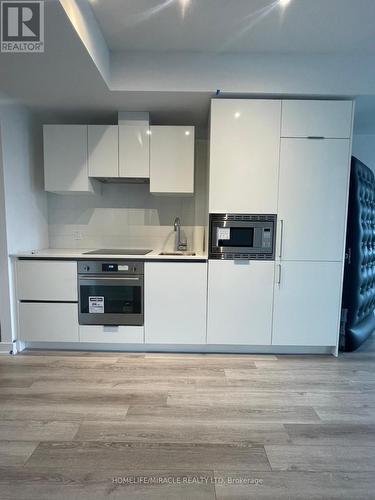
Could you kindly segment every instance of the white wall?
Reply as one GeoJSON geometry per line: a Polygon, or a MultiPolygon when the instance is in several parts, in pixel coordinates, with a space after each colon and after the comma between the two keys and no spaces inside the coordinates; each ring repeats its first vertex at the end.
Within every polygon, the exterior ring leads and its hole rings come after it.
{"type": "Polygon", "coordinates": [[[353,140],[352,154],[373,170],[375,173],[375,134],[360,134],[354,135],[353,140]]]}
{"type": "Polygon", "coordinates": [[[127,52],[113,52],[111,60],[111,80],[108,87],[112,90],[178,92],[210,92],[213,96],[217,88],[223,92],[249,94],[302,95],[330,95],[335,96],[372,95],[374,90],[375,66],[375,57],[368,55],[352,55],[348,56],[317,54],[250,54],[226,53],[166,52],[160,53],[140,51],[131,51],[127,52]]]}
{"type": "Polygon", "coordinates": [[[12,341],[12,300],[13,296],[12,281],[12,268],[9,255],[20,251],[48,247],[47,202],[43,188],[42,147],[42,130],[40,125],[35,122],[31,114],[24,108],[16,104],[5,96],[0,94],[0,113],[1,149],[0,174],[1,178],[0,187],[0,207],[2,211],[2,216],[0,221],[1,253],[0,257],[1,261],[0,279],[1,291],[0,317],[1,323],[1,342],[8,342],[12,341]]]}
{"type": "Polygon", "coordinates": [[[74,0],[59,0],[76,31],[84,44],[90,56],[93,60],[105,81],[108,82],[110,78],[110,53],[102,34],[95,16],[89,4],[90,3],[74,0]]]}
{"type": "Polygon", "coordinates": [[[63,195],[48,193],[49,240],[51,248],[83,248],[144,247],[167,250],[172,249],[174,241],[173,224],[175,216],[179,216],[191,250],[201,250],[203,235],[202,228],[206,225],[207,213],[207,141],[197,141],[196,146],[195,179],[195,195],[191,197],[171,196],[155,196],[149,193],[149,184],[102,184],[101,194],[69,194],[63,195]],[[82,239],[75,239],[74,234],[78,232],[82,235],[82,239]]]}

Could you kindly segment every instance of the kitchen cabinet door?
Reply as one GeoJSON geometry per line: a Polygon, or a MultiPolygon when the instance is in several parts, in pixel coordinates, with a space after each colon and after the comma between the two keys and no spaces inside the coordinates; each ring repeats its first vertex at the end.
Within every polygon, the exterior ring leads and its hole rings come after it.
{"type": "Polygon", "coordinates": [[[78,192],[90,192],[94,191],[94,187],[88,175],[88,132],[87,125],[44,125],[43,129],[44,139],[44,164],[45,190],[48,191],[61,193],[78,192]]]}
{"type": "Polygon", "coordinates": [[[79,338],[80,342],[90,342],[108,344],[119,344],[144,343],[144,326],[139,326],[121,325],[117,326],[99,325],[79,325],[79,338]]]}
{"type": "Polygon", "coordinates": [[[278,214],[279,221],[278,230],[277,255],[284,260],[341,261],[343,257],[345,238],[345,226],[347,207],[347,193],[349,177],[350,157],[350,139],[326,139],[322,140],[302,139],[285,139],[281,141],[278,214]]]}
{"type": "Polygon", "coordinates": [[[281,283],[275,285],[272,345],[301,346],[336,346],[339,325],[341,302],[342,262],[283,262],[276,265],[276,281],[281,283]]]}
{"type": "Polygon", "coordinates": [[[150,178],[150,134],[148,118],[146,119],[141,116],[137,117],[135,113],[124,113],[124,118],[119,121],[118,134],[119,132],[119,177],[124,178],[150,178]]]}
{"type": "Polygon", "coordinates": [[[209,213],[248,213],[273,214],[277,212],[277,193],[279,162],[281,100],[221,99],[214,99],[211,103],[210,166],[209,205],[209,213]]]}
{"type": "Polygon", "coordinates": [[[208,283],[208,311],[207,344],[249,345],[260,345],[265,346],[271,343],[273,296],[274,268],[274,262],[254,261],[230,261],[210,260],[209,264],[208,283]]]}
{"type": "Polygon", "coordinates": [[[118,161],[118,125],[88,125],[88,151],[89,173],[89,177],[108,178],[115,178],[119,176],[118,161]]]}
{"type": "Polygon", "coordinates": [[[207,264],[192,262],[145,262],[145,343],[154,344],[182,344],[189,345],[206,343],[206,314],[207,280],[207,264]]]}
{"type": "Polygon", "coordinates": [[[77,303],[33,303],[21,302],[19,305],[19,334],[21,340],[39,342],[46,341],[79,342],[78,317],[78,308],[77,303]]]}
{"type": "Polygon", "coordinates": [[[352,125],[353,101],[303,100],[282,100],[282,128],[281,133],[282,137],[306,137],[343,138],[350,138],[352,134],[352,125]]]}
{"type": "Polygon", "coordinates": [[[156,194],[194,194],[194,127],[188,126],[151,126],[150,153],[150,192],[156,194]]]}
{"type": "Polygon", "coordinates": [[[16,265],[16,282],[17,296],[18,300],[39,301],[54,301],[59,302],[77,301],[77,261],[72,261],[17,260],[16,265]]]}

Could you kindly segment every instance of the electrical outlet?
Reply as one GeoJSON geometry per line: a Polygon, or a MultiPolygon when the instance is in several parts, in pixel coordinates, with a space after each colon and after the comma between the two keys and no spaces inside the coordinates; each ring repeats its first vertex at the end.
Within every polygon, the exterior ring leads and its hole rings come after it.
{"type": "Polygon", "coordinates": [[[75,231],[74,230],[73,235],[74,240],[82,240],[83,238],[82,232],[80,231],[75,231]]]}

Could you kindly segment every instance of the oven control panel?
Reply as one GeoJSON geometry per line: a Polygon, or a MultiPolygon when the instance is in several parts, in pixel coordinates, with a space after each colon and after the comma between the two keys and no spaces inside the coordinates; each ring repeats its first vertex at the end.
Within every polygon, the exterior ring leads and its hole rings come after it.
{"type": "Polygon", "coordinates": [[[137,261],[78,261],[78,274],[83,274],[143,274],[144,270],[144,263],[137,261]]]}

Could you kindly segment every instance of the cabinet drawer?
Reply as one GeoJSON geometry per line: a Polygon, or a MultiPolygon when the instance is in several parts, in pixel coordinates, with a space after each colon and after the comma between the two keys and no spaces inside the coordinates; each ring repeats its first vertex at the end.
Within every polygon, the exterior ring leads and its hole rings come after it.
{"type": "Polygon", "coordinates": [[[16,266],[17,282],[17,292],[18,300],[53,301],[77,301],[77,263],[66,261],[41,261],[31,260],[29,261],[18,261],[16,266]]]}
{"type": "Polygon", "coordinates": [[[80,342],[87,342],[110,343],[144,343],[144,326],[112,326],[90,325],[80,325],[79,330],[80,342]]]}
{"type": "Polygon", "coordinates": [[[76,342],[79,340],[78,329],[78,311],[77,304],[71,303],[67,304],[63,303],[19,303],[19,327],[20,339],[24,341],[53,341],[76,342]]]}
{"type": "Polygon", "coordinates": [[[337,138],[351,138],[352,124],[353,101],[321,101],[312,100],[308,101],[294,100],[282,100],[282,116],[281,137],[314,137],[337,138]]]}

